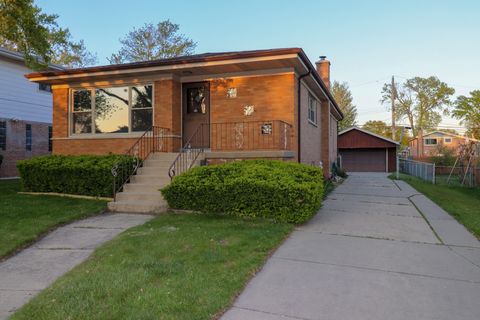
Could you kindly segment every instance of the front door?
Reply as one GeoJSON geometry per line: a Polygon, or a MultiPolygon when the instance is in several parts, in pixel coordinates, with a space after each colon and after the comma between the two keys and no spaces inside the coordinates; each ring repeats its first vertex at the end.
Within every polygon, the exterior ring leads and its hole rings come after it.
{"type": "Polygon", "coordinates": [[[192,148],[208,148],[210,144],[210,130],[209,126],[210,120],[210,107],[209,82],[197,82],[195,83],[185,83],[182,88],[183,114],[183,143],[184,147],[188,142],[192,148]]]}

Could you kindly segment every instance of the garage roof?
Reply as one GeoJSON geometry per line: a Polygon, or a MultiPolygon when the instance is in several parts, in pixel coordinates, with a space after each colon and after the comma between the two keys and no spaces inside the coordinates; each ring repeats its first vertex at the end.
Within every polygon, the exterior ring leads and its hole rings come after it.
{"type": "Polygon", "coordinates": [[[354,131],[360,132],[362,134],[356,136],[351,139],[339,139],[338,144],[338,148],[367,148],[371,147],[374,148],[391,146],[392,147],[399,145],[399,142],[393,140],[369,131],[358,127],[354,126],[339,132],[339,137],[347,133],[354,131]],[[365,135],[372,137],[375,139],[369,139],[365,135]],[[379,140],[384,143],[379,144],[377,141],[379,140]]]}

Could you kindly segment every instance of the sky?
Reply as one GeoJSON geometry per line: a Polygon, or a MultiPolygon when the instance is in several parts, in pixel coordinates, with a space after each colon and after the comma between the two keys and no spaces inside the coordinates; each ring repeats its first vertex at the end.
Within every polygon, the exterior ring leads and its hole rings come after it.
{"type": "MultiPolygon", "coordinates": [[[[454,88],[457,95],[466,95],[474,89],[480,89],[480,0],[468,0],[336,1],[323,1],[247,0],[235,1],[203,0],[171,0],[167,1],[143,0],[130,1],[116,0],[35,0],[36,4],[46,12],[58,14],[60,26],[69,28],[75,40],[83,39],[88,49],[96,53],[100,64],[109,64],[106,58],[120,48],[119,39],[133,29],[150,22],[156,23],[168,19],[180,25],[180,32],[197,42],[196,53],[294,47],[302,47],[312,62],[316,61],[320,55],[326,55],[331,62],[331,79],[349,84],[358,112],[358,125],[370,120],[382,120],[390,123],[391,116],[380,102],[382,86],[394,75],[397,82],[416,76],[426,77],[434,75],[454,88]]],[[[441,123],[445,126],[459,126],[455,120],[447,117],[441,123]]]]}

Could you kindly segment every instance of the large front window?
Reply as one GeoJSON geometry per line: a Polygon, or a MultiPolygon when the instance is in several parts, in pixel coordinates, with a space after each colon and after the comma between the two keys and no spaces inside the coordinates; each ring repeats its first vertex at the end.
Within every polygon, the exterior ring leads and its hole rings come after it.
{"type": "Polygon", "coordinates": [[[73,92],[73,101],[71,110],[72,116],[72,134],[94,133],[98,134],[107,133],[124,133],[148,130],[152,126],[153,112],[153,104],[152,85],[142,85],[138,86],[119,87],[88,89],[75,89],[73,92]]]}

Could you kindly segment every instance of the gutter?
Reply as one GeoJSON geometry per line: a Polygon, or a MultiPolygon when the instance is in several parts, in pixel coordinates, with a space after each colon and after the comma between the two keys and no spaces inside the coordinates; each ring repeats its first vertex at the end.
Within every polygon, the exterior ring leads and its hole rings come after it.
{"type": "Polygon", "coordinates": [[[309,68],[308,72],[298,77],[297,94],[297,100],[298,98],[297,104],[298,108],[297,117],[297,125],[298,129],[297,138],[298,139],[297,146],[298,154],[297,158],[299,163],[301,162],[301,80],[305,77],[309,76],[311,74],[311,70],[309,68]]]}

